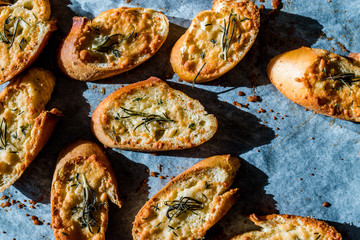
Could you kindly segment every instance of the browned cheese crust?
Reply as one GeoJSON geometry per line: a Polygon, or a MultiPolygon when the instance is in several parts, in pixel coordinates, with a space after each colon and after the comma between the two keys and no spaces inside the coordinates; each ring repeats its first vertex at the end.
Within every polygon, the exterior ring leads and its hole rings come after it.
{"type": "Polygon", "coordinates": [[[360,66],[358,61],[359,57],[356,53],[349,56],[351,60],[325,50],[319,49],[313,49],[306,47],[290,51],[277,56],[271,60],[267,68],[267,73],[270,80],[279,91],[292,101],[318,113],[341,119],[360,122],[360,66]]]}
{"type": "Polygon", "coordinates": [[[213,115],[206,112],[200,102],[187,96],[187,95],[170,87],[163,81],[154,77],[152,77],[147,80],[126,86],[118,90],[110,95],[100,103],[93,113],[91,121],[92,130],[96,137],[106,146],[116,148],[139,151],[162,151],[183,149],[197,146],[209,140],[215,133],[217,129],[217,120],[213,115]]]}
{"type": "Polygon", "coordinates": [[[89,141],[79,140],[63,149],[60,154],[52,181],[51,198],[52,226],[56,240],[83,240],[88,239],[97,240],[104,239],[108,221],[108,205],[107,198],[120,207],[122,203],[119,198],[117,183],[115,175],[111,166],[104,152],[96,144],[89,141]]]}
{"type": "Polygon", "coordinates": [[[196,83],[204,82],[214,80],[229,71],[238,64],[252,46],[258,33],[260,24],[260,16],[257,6],[249,0],[215,0],[212,9],[200,12],[193,20],[190,26],[186,32],[176,43],[171,52],[170,59],[173,69],[180,79],[191,82],[196,78],[196,83]]]}
{"type": "Polygon", "coordinates": [[[12,185],[23,173],[44,146],[50,137],[57,122],[62,113],[56,109],[49,111],[45,111],[45,105],[49,100],[55,84],[55,78],[50,72],[37,68],[29,70],[24,74],[12,81],[0,94],[0,133],[0,193],[12,185]]]}
{"type": "Polygon", "coordinates": [[[33,63],[42,51],[47,42],[52,32],[56,30],[56,21],[50,18],[51,12],[49,0],[17,0],[14,4],[4,5],[0,6],[0,84],[8,81],[23,71],[33,63]]]}
{"type": "Polygon", "coordinates": [[[258,226],[262,228],[261,230],[257,231],[248,232],[244,234],[232,238],[232,240],[269,240],[267,239],[276,240],[341,240],[342,238],[340,234],[335,230],[335,228],[322,221],[307,217],[303,217],[291,215],[283,215],[277,214],[262,216],[257,216],[253,213],[250,217],[250,220],[254,222],[258,226]]]}
{"type": "Polygon", "coordinates": [[[150,9],[140,8],[124,8],[113,9],[103,12],[99,16],[92,20],[82,17],[74,17],[72,29],[61,46],[58,58],[59,65],[63,72],[70,77],[77,80],[88,81],[92,81],[116,75],[134,68],[147,60],[157,52],[164,42],[168,34],[169,28],[168,20],[164,14],[150,9]]]}
{"type": "Polygon", "coordinates": [[[235,177],[237,171],[240,166],[240,162],[237,158],[226,155],[220,155],[211,157],[201,161],[179,175],[170,182],[147,202],[140,210],[135,219],[133,226],[133,239],[137,240],[144,239],[160,239],[164,240],[177,239],[202,239],[207,231],[218,221],[223,217],[236,201],[238,197],[237,189],[229,189],[235,177]],[[181,199],[183,204],[201,206],[196,210],[188,210],[179,214],[180,210],[173,205],[177,202],[178,204],[181,199]],[[198,203],[189,202],[194,200],[198,201],[198,203]]]}

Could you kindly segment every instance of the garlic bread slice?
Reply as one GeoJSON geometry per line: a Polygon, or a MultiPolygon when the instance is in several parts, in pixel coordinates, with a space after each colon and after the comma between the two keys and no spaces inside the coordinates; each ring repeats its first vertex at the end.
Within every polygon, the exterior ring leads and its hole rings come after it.
{"type": "Polygon", "coordinates": [[[13,78],[32,64],[42,51],[52,32],[56,30],[56,21],[51,19],[50,18],[51,12],[49,0],[15,0],[13,4],[8,4],[0,6],[0,84],[8,81],[13,78]]]}
{"type": "Polygon", "coordinates": [[[20,177],[49,139],[58,120],[62,113],[55,108],[50,111],[45,111],[45,105],[50,99],[55,83],[55,77],[48,71],[37,68],[30,69],[12,81],[0,94],[0,188],[0,192],[2,192],[16,181],[20,177]]]}
{"type": "Polygon", "coordinates": [[[328,51],[321,49],[316,49],[305,47],[286,52],[273,58],[268,65],[267,72],[269,78],[273,84],[281,93],[294,102],[318,113],[337,118],[358,122],[360,122],[360,66],[357,62],[358,56],[355,54],[351,54],[349,59],[328,51]]]}
{"type": "Polygon", "coordinates": [[[110,164],[104,152],[95,143],[80,140],[71,144],[61,151],[53,177],[51,193],[52,226],[54,233],[56,239],[81,240],[90,239],[97,240],[104,239],[108,221],[108,205],[107,198],[120,207],[122,203],[119,199],[116,177],[110,164]]]}
{"type": "Polygon", "coordinates": [[[171,52],[170,59],[174,71],[179,77],[179,78],[188,82],[194,82],[199,83],[213,80],[223,75],[237,65],[249,50],[253,44],[259,31],[260,21],[260,15],[257,7],[251,0],[215,0],[212,9],[200,12],[192,21],[190,26],[186,32],[175,44],[171,52]]]}
{"type": "Polygon", "coordinates": [[[217,120],[213,115],[206,112],[200,102],[187,96],[183,93],[170,87],[163,81],[154,77],[152,77],[147,80],[126,86],[118,90],[110,95],[100,103],[93,113],[91,126],[94,134],[105,146],[129,150],[142,151],[162,151],[183,149],[198,146],[211,138],[215,133],[217,129],[217,120]]]}
{"type": "Polygon", "coordinates": [[[99,16],[92,20],[82,17],[75,17],[73,20],[73,25],[70,32],[63,42],[58,59],[59,65],[63,72],[70,77],[77,80],[88,81],[92,81],[116,75],[134,68],[147,60],[157,52],[164,42],[168,34],[169,28],[168,18],[163,14],[152,9],[138,8],[124,8],[113,9],[103,12],[99,16]]]}
{"type": "Polygon", "coordinates": [[[258,226],[262,228],[261,230],[248,232],[238,236],[231,239],[234,240],[266,240],[270,239],[285,240],[341,240],[342,238],[340,234],[335,230],[335,228],[322,221],[307,217],[303,217],[291,215],[284,215],[276,214],[264,216],[257,216],[253,213],[250,217],[250,220],[254,222],[258,226]]]}
{"type": "Polygon", "coordinates": [[[147,202],[140,210],[135,219],[133,226],[133,239],[137,240],[148,239],[160,239],[164,240],[177,239],[202,239],[207,231],[218,221],[223,217],[236,201],[238,197],[237,193],[238,189],[229,189],[234,180],[237,171],[240,166],[240,162],[237,158],[226,155],[220,155],[211,157],[201,161],[179,175],[170,182],[147,202]]]}

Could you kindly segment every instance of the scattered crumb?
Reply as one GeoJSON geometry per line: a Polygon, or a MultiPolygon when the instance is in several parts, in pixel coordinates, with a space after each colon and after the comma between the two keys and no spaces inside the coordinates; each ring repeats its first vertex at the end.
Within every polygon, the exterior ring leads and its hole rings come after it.
{"type": "Polygon", "coordinates": [[[25,205],[21,203],[19,203],[18,208],[21,209],[25,207],[25,205]]]}
{"type": "Polygon", "coordinates": [[[25,216],[31,216],[29,214],[25,214],[25,216]]]}
{"type": "Polygon", "coordinates": [[[166,177],[162,176],[158,177],[161,179],[166,179],[166,177]]]}
{"type": "Polygon", "coordinates": [[[249,96],[248,99],[249,102],[255,102],[260,101],[260,98],[256,95],[252,95],[254,96],[249,96]]]}
{"type": "Polygon", "coordinates": [[[328,202],[324,202],[322,206],[325,207],[330,207],[332,205],[328,202]]]}
{"type": "Polygon", "coordinates": [[[301,181],[304,179],[300,178],[298,179],[301,181]]]}
{"type": "Polygon", "coordinates": [[[7,232],[3,231],[2,233],[5,234],[7,232]]]}
{"type": "Polygon", "coordinates": [[[261,109],[257,112],[260,113],[266,113],[266,110],[262,108],[259,108],[261,109]]]}
{"type": "Polygon", "coordinates": [[[308,111],[307,107],[306,109],[305,107],[304,111],[308,111]]]}
{"type": "Polygon", "coordinates": [[[158,167],[159,172],[162,172],[162,166],[159,162],[158,167]]]}
{"type": "Polygon", "coordinates": [[[150,153],[151,155],[156,156],[159,154],[157,153],[153,152],[155,153],[150,153]]]}
{"type": "Polygon", "coordinates": [[[106,93],[106,91],[104,87],[101,88],[101,93],[104,94],[106,93]]]}
{"type": "Polygon", "coordinates": [[[277,117],[274,116],[273,119],[276,120],[277,120],[277,117]]]}
{"type": "Polygon", "coordinates": [[[314,176],[314,173],[309,174],[312,176],[314,176]]]}
{"type": "Polygon", "coordinates": [[[312,137],[309,139],[313,140],[316,138],[312,137]]]}
{"type": "Polygon", "coordinates": [[[234,101],[233,104],[234,105],[238,107],[242,107],[241,103],[240,103],[236,101],[234,101]]]}
{"type": "Polygon", "coordinates": [[[151,177],[158,177],[159,173],[151,171],[150,174],[151,177]]]}
{"type": "Polygon", "coordinates": [[[6,207],[10,207],[11,205],[12,204],[8,201],[4,202],[6,203],[1,203],[0,205],[2,208],[6,207]]]}
{"type": "Polygon", "coordinates": [[[0,200],[3,200],[8,198],[8,197],[4,195],[0,198],[0,200]]]}
{"type": "Polygon", "coordinates": [[[130,3],[131,0],[126,0],[127,5],[129,3],[130,3]]]}
{"type": "Polygon", "coordinates": [[[241,91],[239,91],[238,94],[240,96],[245,96],[245,93],[241,91]]]}
{"type": "Polygon", "coordinates": [[[260,152],[259,148],[258,150],[255,151],[260,152]]]}
{"type": "Polygon", "coordinates": [[[271,4],[271,5],[273,9],[278,9],[281,4],[281,0],[273,0],[271,4]]]}
{"type": "Polygon", "coordinates": [[[276,130],[280,130],[277,126],[276,129],[276,130]]]}
{"type": "Polygon", "coordinates": [[[273,109],[268,110],[271,112],[274,112],[273,109]]]}
{"type": "Polygon", "coordinates": [[[171,179],[169,180],[173,180],[175,177],[175,176],[173,176],[169,178],[171,179]]]}

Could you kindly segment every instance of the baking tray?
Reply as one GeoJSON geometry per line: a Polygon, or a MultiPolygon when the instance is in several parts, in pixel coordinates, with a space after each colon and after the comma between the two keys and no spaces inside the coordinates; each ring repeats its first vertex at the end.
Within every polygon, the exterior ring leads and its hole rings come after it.
{"type": "Polygon", "coordinates": [[[10,202],[15,201],[10,207],[0,208],[0,239],[54,239],[51,227],[50,198],[51,181],[58,153],[66,145],[80,138],[97,142],[90,130],[90,116],[100,101],[120,87],[155,76],[167,81],[171,87],[182,91],[201,102],[209,113],[213,113],[217,117],[219,124],[218,132],[210,141],[194,149],[158,153],[154,154],[106,149],[119,183],[119,190],[124,199],[124,206],[120,209],[110,203],[108,231],[105,239],[131,239],[132,223],[136,214],[145,202],[175,176],[202,159],[219,154],[230,154],[240,157],[242,164],[234,185],[242,190],[240,198],[228,214],[208,232],[206,239],[229,239],[233,236],[256,227],[245,218],[251,213],[262,214],[280,213],[314,217],[326,221],[340,231],[344,239],[360,239],[359,217],[360,213],[360,182],[359,173],[360,125],[352,122],[337,120],[308,111],[290,101],[277,91],[266,76],[266,65],[272,57],[285,51],[305,46],[321,48],[345,55],[351,52],[360,52],[359,40],[360,6],[359,1],[347,0],[293,0],[283,1],[278,11],[273,10],[271,1],[254,1],[259,6],[264,5],[260,32],[254,45],[242,61],[232,70],[217,80],[204,84],[196,84],[194,89],[189,83],[182,82],[174,75],[169,62],[169,53],[174,43],[186,30],[194,16],[201,10],[211,9],[211,0],[165,0],[139,1],[133,0],[128,3],[122,0],[51,0],[53,17],[58,20],[58,31],[54,33],[43,53],[34,65],[52,70],[57,78],[57,84],[47,109],[55,107],[63,111],[64,115],[48,143],[19,180],[0,195],[9,197],[10,202]],[[170,33],[165,43],[156,55],[140,66],[126,73],[104,80],[88,83],[68,79],[61,74],[56,65],[56,56],[60,42],[71,28],[73,16],[93,17],[108,9],[122,6],[151,8],[164,12],[170,20],[170,33]],[[30,216],[37,216],[44,225],[34,225],[30,216]],[[260,102],[248,102],[248,96],[258,95],[260,102]],[[22,202],[26,206],[21,209],[16,201],[22,202]],[[151,172],[159,173],[158,177],[150,177],[151,172]],[[329,202],[331,207],[323,207],[323,202],[329,202]],[[238,96],[239,91],[245,92],[245,96],[238,96]],[[160,163],[163,169],[157,169],[160,163]],[[266,112],[259,111],[262,107],[266,112]]]}

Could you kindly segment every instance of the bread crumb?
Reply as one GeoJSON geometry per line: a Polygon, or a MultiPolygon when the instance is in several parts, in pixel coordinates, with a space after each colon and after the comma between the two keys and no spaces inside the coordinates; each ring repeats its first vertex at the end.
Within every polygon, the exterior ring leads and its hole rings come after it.
{"type": "Polygon", "coordinates": [[[175,176],[173,176],[169,178],[171,179],[169,180],[173,180],[175,177],[175,176]]]}
{"type": "Polygon", "coordinates": [[[241,103],[234,101],[233,104],[234,105],[238,107],[242,107],[241,103]]]}
{"type": "Polygon", "coordinates": [[[245,96],[245,93],[241,91],[239,91],[238,94],[238,96],[245,96]]]}
{"type": "Polygon", "coordinates": [[[274,112],[274,110],[272,109],[269,110],[270,112],[274,112]]]}
{"type": "Polygon", "coordinates": [[[106,93],[106,91],[104,87],[101,88],[101,93],[104,94],[106,93]]]}
{"type": "Polygon", "coordinates": [[[266,110],[262,108],[261,107],[259,111],[258,109],[258,113],[266,113],[266,110]]]}
{"type": "Polygon", "coordinates": [[[325,207],[330,207],[332,205],[328,202],[324,202],[322,206],[325,207]]]}
{"type": "Polygon", "coordinates": [[[276,129],[276,130],[280,130],[277,126],[276,129]]]}
{"type": "Polygon", "coordinates": [[[301,181],[304,179],[300,178],[298,179],[301,181]]]}
{"type": "Polygon", "coordinates": [[[256,95],[252,95],[254,96],[249,96],[248,99],[249,102],[255,102],[260,101],[260,98],[256,95]]]}
{"type": "Polygon", "coordinates": [[[306,109],[305,107],[304,111],[308,111],[307,107],[306,109]]]}
{"type": "Polygon", "coordinates": [[[158,167],[159,172],[162,172],[162,166],[159,162],[158,167]]]}
{"type": "Polygon", "coordinates": [[[314,173],[309,174],[312,176],[314,176],[314,173]]]}
{"type": "Polygon", "coordinates": [[[161,179],[166,179],[166,177],[162,176],[158,177],[161,179]]]}
{"type": "Polygon", "coordinates": [[[314,140],[316,138],[312,137],[310,139],[314,140]]]}
{"type": "Polygon", "coordinates": [[[255,151],[260,152],[259,148],[258,150],[255,151]]]}
{"type": "Polygon", "coordinates": [[[159,173],[151,171],[150,174],[151,177],[156,177],[160,174],[159,173]]]}
{"type": "Polygon", "coordinates": [[[274,116],[273,119],[276,120],[277,120],[277,117],[274,116]]]}

